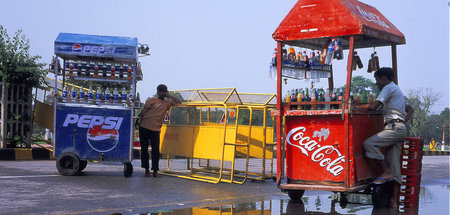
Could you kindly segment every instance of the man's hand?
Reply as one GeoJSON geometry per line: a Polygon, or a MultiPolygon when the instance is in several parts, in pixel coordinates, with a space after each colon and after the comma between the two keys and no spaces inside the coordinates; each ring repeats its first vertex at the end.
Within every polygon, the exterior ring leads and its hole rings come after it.
{"type": "Polygon", "coordinates": [[[139,125],[141,121],[141,118],[137,118],[135,121],[134,127],[137,129],[139,128],[139,125]]]}

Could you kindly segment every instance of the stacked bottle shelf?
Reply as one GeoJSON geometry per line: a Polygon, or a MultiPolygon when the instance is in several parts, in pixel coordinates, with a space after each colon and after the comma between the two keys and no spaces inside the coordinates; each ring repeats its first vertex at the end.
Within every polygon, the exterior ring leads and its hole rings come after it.
{"type": "MultiPolygon", "coordinates": [[[[77,80],[85,80],[113,82],[132,82],[132,74],[133,70],[132,65],[127,64],[123,64],[103,62],[99,62],[93,61],[94,62],[84,61],[75,61],[69,60],[64,62],[64,67],[58,69],[58,75],[64,75],[72,79],[77,80]]],[[[142,73],[139,63],[136,67],[136,80],[142,80],[142,73]]],[[[55,73],[55,63],[53,59],[49,66],[50,72],[55,73]]]]}
{"type": "Polygon", "coordinates": [[[418,208],[420,190],[421,174],[422,167],[423,149],[423,139],[417,138],[407,137],[402,147],[401,168],[402,178],[402,182],[400,190],[400,204],[405,211],[411,209],[418,208]]]}

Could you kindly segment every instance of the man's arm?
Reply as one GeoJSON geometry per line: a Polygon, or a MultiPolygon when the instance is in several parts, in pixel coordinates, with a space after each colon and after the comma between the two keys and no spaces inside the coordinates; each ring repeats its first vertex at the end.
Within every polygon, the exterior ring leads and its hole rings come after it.
{"type": "Polygon", "coordinates": [[[165,97],[167,97],[171,99],[176,103],[174,104],[180,104],[181,102],[178,98],[172,95],[168,92],[167,91],[165,97]]]}
{"type": "Polygon", "coordinates": [[[405,106],[405,110],[407,114],[405,121],[405,123],[409,121],[409,120],[412,116],[414,112],[414,111],[413,107],[408,104],[405,106]]]}
{"type": "Polygon", "coordinates": [[[354,106],[357,108],[370,110],[373,111],[371,110],[376,110],[382,103],[379,101],[377,100],[373,102],[368,104],[358,105],[354,106]]]}

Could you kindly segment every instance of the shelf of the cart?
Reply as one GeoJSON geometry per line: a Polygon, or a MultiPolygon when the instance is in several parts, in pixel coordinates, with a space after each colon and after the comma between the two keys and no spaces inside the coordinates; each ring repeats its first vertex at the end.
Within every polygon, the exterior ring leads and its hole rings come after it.
{"type": "Polygon", "coordinates": [[[62,102],[64,103],[57,103],[57,106],[66,107],[71,107],[90,108],[103,109],[122,110],[131,110],[131,107],[124,106],[123,104],[107,104],[103,103],[99,104],[92,104],[86,103],[80,102],[82,103],[74,102],[66,102],[68,103],[62,102]]]}

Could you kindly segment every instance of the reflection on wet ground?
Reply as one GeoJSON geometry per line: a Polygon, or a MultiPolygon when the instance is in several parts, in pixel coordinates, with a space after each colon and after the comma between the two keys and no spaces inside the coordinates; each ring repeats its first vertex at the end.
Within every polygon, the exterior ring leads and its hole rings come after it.
{"type": "MultiPolygon", "coordinates": [[[[365,196],[350,197],[347,205],[340,204],[338,201],[333,201],[337,196],[332,193],[324,195],[310,196],[305,191],[305,195],[300,202],[288,199],[290,198],[275,200],[267,200],[254,202],[218,205],[180,209],[170,210],[152,210],[140,214],[159,215],[195,215],[236,214],[240,215],[247,214],[282,215],[305,214],[312,215],[327,214],[331,215],[342,214],[377,214],[384,215],[395,214],[395,211],[385,208],[374,208],[370,203],[370,197],[365,196]]],[[[400,214],[449,214],[449,199],[450,185],[441,185],[437,186],[429,186],[421,187],[420,199],[418,208],[402,209],[400,214]]]]}

